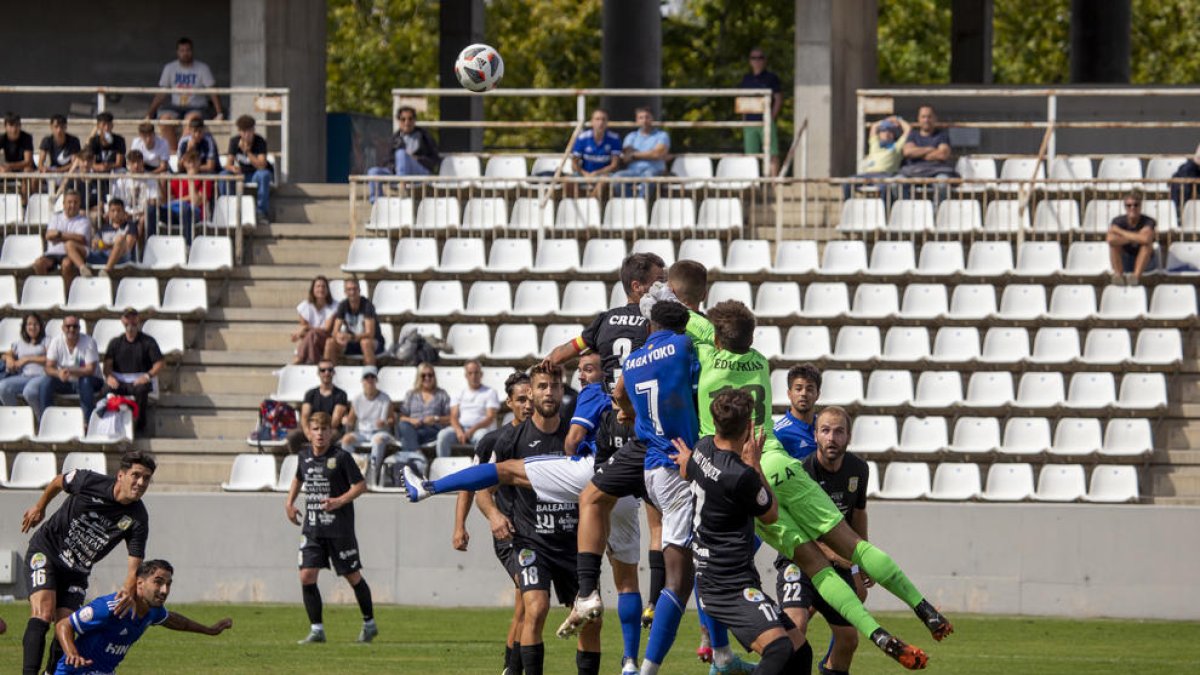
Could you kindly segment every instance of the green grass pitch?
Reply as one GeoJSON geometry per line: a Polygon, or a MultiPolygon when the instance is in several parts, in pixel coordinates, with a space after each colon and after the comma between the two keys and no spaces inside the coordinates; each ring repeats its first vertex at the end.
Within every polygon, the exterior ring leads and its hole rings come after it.
{"type": "MultiPolygon", "coordinates": [[[[325,624],[329,642],[323,645],[295,645],[307,631],[307,621],[300,605],[169,605],[192,619],[208,623],[231,615],[235,628],[216,638],[152,628],[130,652],[119,672],[129,675],[147,673],[279,673],[328,672],[452,673],[456,675],[499,675],[502,664],[502,642],[510,612],[498,609],[450,609],[386,606],[376,608],[381,634],[371,646],[354,644],[360,622],[354,607],[326,606],[325,624]]],[[[1059,619],[954,615],[957,632],[942,644],[933,643],[912,615],[882,614],[882,622],[904,638],[912,640],[932,654],[929,672],[980,675],[1086,675],[1144,673],[1200,673],[1200,623],[1178,622],[1059,619]]],[[[20,672],[21,638],[28,610],[20,603],[0,607],[10,629],[0,640],[0,673],[20,672]]],[[[708,672],[692,655],[699,636],[694,612],[688,612],[662,674],[708,672]]],[[[574,644],[553,638],[553,630],[565,616],[566,609],[554,609],[547,623],[547,674],[574,674],[574,644]]],[[[854,663],[854,675],[895,674],[905,671],[869,645],[861,644],[854,663]]],[[[619,673],[620,632],[614,616],[604,631],[605,654],[601,673],[619,673]]],[[[828,641],[828,630],[820,617],[813,621],[811,640],[821,654],[828,641]]]]}

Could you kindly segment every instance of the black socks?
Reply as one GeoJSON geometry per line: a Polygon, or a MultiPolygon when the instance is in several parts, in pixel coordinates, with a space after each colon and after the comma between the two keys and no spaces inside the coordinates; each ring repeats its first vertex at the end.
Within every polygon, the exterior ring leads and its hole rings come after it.
{"type": "Polygon", "coordinates": [[[317,584],[311,584],[309,585],[302,585],[302,590],[303,602],[311,624],[323,624],[322,616],[323,608],[321,596],[317,584]]]}
{"type": "Polygon", "coordinates": [[[578,675],[599,675],[600,671],[601,656],[601,652],[596,652],[576,651],[576,658],[578,675]]]}
{"type": "Polygon", "coordinates": [[[49,623],[37,618],[29,618],[23,638],[23,675],[40,675],[41,671],[42,658],[45,647],[45,637],[50,628],[49,623]]]}
{"type": "Polygon", "coordinates": [[[364,623],[373,620],[373,603],[370,589],[365,579],[360,577],[359,582],[352,586],[356,599],[363,617],[364,623]]]}
{"type": "Polygon", "coordinates": [[[596,591],[598,587],[602,558],[599,554],[580,552],[577,555],[577,574],[579,582],[579,590],[577,594],[581,597],[585,597],[596,591]]]}
{"type": "Polygon", "coordinates": [[[544,655],[544,643],[540,643],[533,645],[522,645],[520,649],[523,669],[526,675],[543,675],[544,655]]]}

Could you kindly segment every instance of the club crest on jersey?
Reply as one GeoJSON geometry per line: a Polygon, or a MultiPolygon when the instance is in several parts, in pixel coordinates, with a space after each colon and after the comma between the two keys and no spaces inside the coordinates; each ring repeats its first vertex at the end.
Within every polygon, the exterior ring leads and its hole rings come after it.
{"type": "Polygon", "coordinates": [[[750,602],[761,602],[765,599],[765,595],[759,590],[755,588],[747,588],[743,590],[743,597],[750,602]]]}
{"type": "Polygon", "coordinates": [[[336,468],[337,461],[336,458],[329,458],[326,462],[326,467],[331,470],[336,468]]]}
{"type": "Polygon", "coordinates": [[[47,564],[47,559],[44,553],[38,552],[30,558],[30,565],[31,569],[36,570],[42,569],[47,564]]]}
{"type": "Polygon", "coordinates": [[[847,490],[852,493],[856,492],[859,482],[859,476],[854,476],[849,479],[847,486],[847,490]]]}
{"type": "Polygon", "coordinates": [[[770,497],[765,487],[764,488],[760,488],[760,490],[756,497],[756,501],[758,505],[763,507],[767,506],[770,502],[770,497]]]}
{"type": "Polygon", "coordinates": [[[91,621],[93,617],[93,609],[90,605],[86,606],[79,610],[79,617],[80,621],[85,623],[91,621]]]}
{"type": "Polygon", "coordinates": [[[123,531],[128,529],[132,525],[133,519],[129,516],[124,516],[118,521],[117,525],[118,529],[123,531]]]}
{"type": "Polygon", "coordinates": [[[536,553],[530,549],[522,549],[518,554],[518,561],[520,566],[527,567],[533,564],[536,560],[536,553]]]}
{"type": "Polygon", "coordinates": [[[802,577],[801,571],[797,565],[793,564],[789,564],[784,571],[784,578],[786,582],[798,582],[802,577]]]}

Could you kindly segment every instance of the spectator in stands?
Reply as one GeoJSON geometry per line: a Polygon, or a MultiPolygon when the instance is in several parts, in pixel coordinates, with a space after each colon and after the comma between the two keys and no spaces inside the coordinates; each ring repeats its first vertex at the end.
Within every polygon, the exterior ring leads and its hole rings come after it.
{"type": "Polygon", "coordinates": [[[63,174],[64,178],[58,182],[52,196],[57,197],[62,195],[67,190],[74,190],[80,193],[82,200],[82,209],[91,220],[96,221],[103,196],[101,181],[91,177],[94,157],[89,147],[84,147],[80,152],[72,157],[70,165],[63,174]]]}
{"type": "Polygon", "coordinates": [[[395,424],[396,418],[392,401],[387,394],[378,389],[378,369],[373,366],[365,366],[362,373],[362,394],[356,397],[351,406],[346,421],[348,432],[342,437],[340,445],[347,452],[353,453],[356,447],[362,444],[370,444],[371,449],[366,478],[369,484],[378,484],[381,468],[388,447],[395,442],[390,432],[395,424]]]}
{"type": "Polygon", "coordinates": [[[86,260],[89,265],[102,266],[104,274],[111,274],[117,265],[132,263],[132,255],[137,245],[137,227],[127,211],[123,201],[118,198],[112,198],[109,203],[106,214],[92,240],[92,248],[86,260]]]}
{"type": "Polygon", "coordinates": [[[10,345],[5,356],[5,376],[0,382],[0,405],[9,406],[18,406],[18,396],[24,397],[26,401],[31,403],[36,399],[37,390],[28,386],[38,378],[45,375],[47,343],[42,318],[33,312],[22,317],[22,326],[19,338],[10,345]]]}
{"type": "Polygon", "coordinates": [[[104,359],[105,385],[102,396],[111,393],[134,398],[138,408],[135,431],[139,433],[143,432],[146,426],[148,398],[152,390],[153,380],[166,365],[156,339],[140,330],[138,310],[131,307],[124,310],[121,320],[124,330],[123,334],[112,339],[107,346],[104,359]]]}
{"type": "Polygon", "coordinates": [[[325,358],[336,362],[340,355],[362,355],[365,365],[376,365],[376,355],[384,351],[384,341],[375,309],[369,299],[362,297],[359,283],[351,278],[344,281],[345,299],[340,302],[336,311],[331,339],[327,339],[325,345],[325,358]]]}
{"type": "MultiPolygon", "coordinates": [[[[749,54],[750,73],[745,73],[738,88],[747,89],[768,89],[772,90],[771,103],[771,128],[770,149],[771,163],[769,175],[774,176],[779,172],[780,162],[777,122],[781,113],[784,99],[781,80],[776,74],[766,69],[767,62],[765,53],[760,47],[754,47],[749,54]]],[[[761,126],[744,128],[744,152],[749,155],[761,154],[763,150],[763,130],[761,126]]],[[[762,113],[743,114],[743,120],[760,122],[764,119],[762,113]]]]}
{"type": "Polygon", "coordinates": [[[349,408],[348,394],[333,384],[335,365],[331,360],[321,360],[318,365],[318,386],[307,391],[301,406],[298,427],[288,432],[286,442],[289,452],[298,453],[303,444],[310,442],[308,420],[313,413],[321,412],[330,415],[332,421],[331,426],[334,434],[342,434],[343,420],[349,408]]]}
{"type": "Polygon", "coordinates": [[[126,145],[124,137],[113,132],[114,117],[110,112],[101,112],[96,117],[96,127],[89,141],[89,147],[93,156],[92,170],[98,172],[109,172],[125,168],[126,157],[126,145]]]}
{"type": "MultiPolygon", "coordinates": [[[[907,178],[955,178],[959,177],[951,161],[952,151],[948,130],[938,127],[938,119],[931,105],[919,107],[917,125],[907,136],[907,140],[902,147],[903,160],[900,172],[901,176],[907,178]]],[[[934,192],[933,198],[938,202],[948,194],[944,187],[934,192]]],[[[907,199],[912,193],[912,185],[905,185],[902,193],[907,199]]]]}
{"type": "Polygon", "coordinates": [[[55,114],[50,119],[51,133],[43,138],[39,146],[39,154],[38,165],[42,171],[54,173],[64,173],[71,167],[73,157],[81,151],[81,145],[78,137],[67,133],[67,118],[60,114],[55,114]]]}
{"type": "MultiPolygon", "coordinates": [[[[155,234],[158,217],[158,204],[160,199],[159,180],[151,178],[139,178],[128,175],[123,175],[116,180],[112,194],[114,201],[119,200],[123,203],[128,214],[135,227],[138,240],[144,242],[147,237],[155,234]]],[[[127,157],[128,174],[142,174],[146,172],[142,151],[135,149],[130,151],[127,157]]]]}
{"type": "MultiPolygon", "coordinates": [[[[572,150],[573,169],[578,176],[595,178],[611,174],[619,169],[622,150],[622,142],[620,136],[608,128],[609,118],[607,111],[599,108],[593,111],[590,120],[590,128],[583,130],[577,138],[572,150]]],[[[597,197],[603,197],[603,183],[588,186],[588,192],[594,192],[597,197]]],[[[570,184],[573,189],[579,184],[570,184]]]]}
{"type": "Polygon", "coordinates": [[[85,264],[90,250],[92,235],[92,223],[81,210],[82,200],[78,191],[68,189],[63,197],[63,211],[52,214],[46,230],[45,239],[49,245],[44,254],[33,263],[34,274],[44,275],[54,270],[56,266],[60,266],[65,285],[68,289],[77,274],[88,276],[92,274],[85,264]]]}
{"type": "Polygon", "coordinates": [[[34,170],[32,136],[21,129],[21,119],[19,115],[9,111],[4,118],[5,133],[2,140],[3,156],[0,160],[0,173],[11,173],[30,172],[34,170]]]}
{"type": "Polygon", "coordinates": [[[179,140],[176,151],[181,160],[184,155],[189,152],[196,152],[200,160],[199,169],[200,173],[213,174],[219,172],[219,152],[217,143],[211,133],[208,132],[203,120],[196,115],[189,118],[187,122],[188,134],[179,140]]]}
{"type": "MultiPolygon", "coordinates": [[[[164,104],[167,94],[156,94],[147,113],[148,118],[166,120],[177,120],[193,113],[216,119],[223,119],[221,100],[216,94],[210,94],[207,98],[187,93],[186,90],[198,88],[211,88],[215,86],[215,80],[207,64],[194,59],[194,45],[188,37],[182,37],[177,41],[176,60],[165,64],[158,83],[159,88],[169,88],[183,91],[172,94],[170,104],[164,104]]],[[[172,148],[177,144],[177,125],[164,125],[163,132],[172,148]]]]}
{"type": "Polygon", "coordinates": [[[449,457],[454,444],[475,446],[483,436],[496,427],[496,418],[500,405],[497,393],[491,388],[482,383],[483,370],[479,361],[471,359],[465,363],[464,370],[468,388],[455,393],[451,399],[449,426],[437,433],[437,457],[449,457]]]}
{"type": "Polygon", "coordinates": [[[160,213],[159,221],[169,225],[180,224],[185,240],[190,246],[192,238],[192,227],[194,223],[203,221],[214,192],[213,180],[203,180],[200,170],[201,162],[199,154],[194,151],[188,151],[182,155],[180,162],[185,177],[169,179],[170,202],[165,209],[166,213],[160,213]]]}
{"type": "Polygon", "coordinates": [[[55,394],[78,394],[86,427],[95,404],[96,395],[103,386],[98,369],[99,359],[97,345],[92,338],[82,332],[79,316],[67,314],[61,325],[62,333],[53,339],[47,347],[45,373],[27,386],[26,391],[37,395],[25,398],[32,408],[35,418],[40,420],[45,408],[51,407],[55,394]]]}
{"type": "MultiPolygon", "coordinates": [[[[903,157],[902,150],[911,131],[911,124],[896,115],[873,123],[869,129],[868,150],[867,155],[859,160],[858,171],[852,178],[867,179],[892,177],[899,171],[903,157]]],[[[843,184],[843,199],[850,199],[855,189],[861,189],[862,184],[848,184],[843,184]]],[[[882,183],[874,184],[882,198],[887,198],[887,186],[882,183]]]]}
{"type": "Polygon", "coordinates": [[[413,387],[399,403],[399,418],[396,435],[400,438],[402,450],[407,453],[419,453],[421,445],[435,440],[441,430],[450,424],[450,397],[444,390],[438,387],[435,369],[429,363],[423,363],[418,366],[413,387]]]}
{"type": "Polygon", "coordinates": [[[1134,189],[1123,198],[1125,214],[1115,217],[1109,227],[1106,239],[1109,246],[1110,260],[1112,267],[1112,283],[1120,285],[1138,285],[1143,274],[1158,267],[1154,247],[1156,224],[1154,219],[1142,213],[1142,193],[1134,189]]]}
{"type": "Polygon", "coordinates": [[[309,364],[316,363],[324,357],[326,340],[332,334],[338,303],[333,302],[330,292],[328,279],[320,274],[312,280],[306,299],[297,306],[300,327],[291,335],[291,341],[298,343],[292,364],[309,364]]]}
{"type": "MultiPolygon", "coordinates": [[[[654,115],[649,107],[638,107],[636,111],[636,121],[639,127],[624,137],[622,157],[625,167],[612,175],[619,177],[646,177],[662,175],[666,168],[665,160],[670,148],[670,140],[668,134],[664,131],[654,128],[654,115]]],[[[628,183],[616,187],[615,191],[624,195],[632,194],[628,183]]],[[[646,184],[638,184],[637,191],[638,196],[646,196],[646,184]]]]}
{"type": "MultiPolygon", "coordinates": [[[[388,162],[385,166],[371,167],[367,174],[373,176],[388,175],[430,175],[438,170],[441,160],[437,145],[430,133],[424,129],[416,126],[416,110],[409,106],[401,106],[396,113],[398,128],[392,139],[391,148],[392,153],[388,158],[388,162]]],[[[369,199],[373,203],[380,191],[378,183],[370,183],[369,199]]]]}
{"type": "MultiPolygon", "coordinates": [[[[155,133],[153,124],[149,122],[141,122],[138,127],[138,134],[130,146],[130,156],[135,151],[140,151],[144,164],[145,171],[151,173],[164,173],[170,169],[169,160],[172,146],[162,137],[155,133]]],[[[137,173],[131,167],[130,172],[137,173]]]]}
{"type": "Polygon", "coordinates": [[[1200,198],[1200,186],[1194,180],[1200,177],[1200,145],[1198,145],[1193,155],[1177,168],[1171,177],[1179,179],[1191,179],[1192,182],[1170,183],[1169,188],[1171,201],[1175,203],[1177,211],[1182,214],[1186,201],[1200,198]]]}
{"type": "MultiPolygon", "coordinates": [[[[268,160],[268,146],[264,137],[255,133],[255,119],[248,115],[242,115],[236,121],[237,134],[231,139],[228,148],[228,163],[221,174],[241,174],[245,182],[256,185],[256,206],[257,216],[260,221],[266,221],[268,217],[270,187],[273,179],[273,169],[268,160]]],[[[223,195],[230,192],[230,184],[222,183],[220,187],[223,195]]]]}

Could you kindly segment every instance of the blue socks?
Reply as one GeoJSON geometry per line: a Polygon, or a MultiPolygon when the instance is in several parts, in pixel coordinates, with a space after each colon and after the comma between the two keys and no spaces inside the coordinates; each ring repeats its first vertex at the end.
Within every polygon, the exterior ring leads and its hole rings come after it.
{"type": "Polygon", "coordinates": [[[622,593],[618,595],[617,610],[620,621],[624,646],[624,657],[636,659],[639,653],[641,628],[640,619],[642,604],[640,593],[622,593]]]}
{"type": "Polygon", "coordinates": [[[715,650],[726,648],[729,644],[729,637],[727,628],[719,622],[709,617],[700,605],[699,598],[698,583],[694,588],[694,593],[697,599],[697,606],[698,620],[708,633],[710,646],[715,650]]]}
{"type": "Polygon", "coordinates": [[[495,463],[486,463],[467,468],[449,475],[441,479],[436,480],[431,483],[433,493],[438,494],[457,491],[476,491],[488,488],[499,484],[498,472],[495,463]]]}
{"type": "Polygon", "coordinates": [[[649,635],[644,659],[660,665],[672,646],[686,605],[669,589],[663,589],[656,604],[654,621],[649,635]]]}

